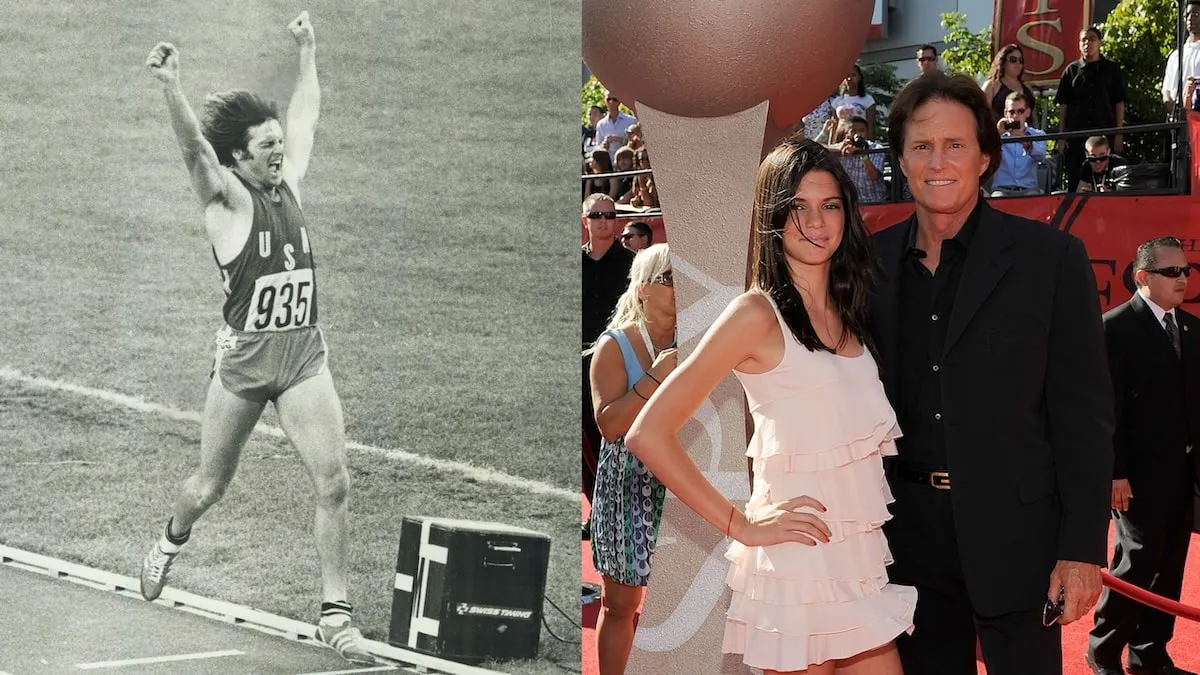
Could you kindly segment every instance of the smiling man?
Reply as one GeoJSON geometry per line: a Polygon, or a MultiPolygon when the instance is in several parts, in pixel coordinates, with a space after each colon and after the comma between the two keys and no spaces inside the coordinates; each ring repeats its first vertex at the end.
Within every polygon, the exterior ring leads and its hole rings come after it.
{"type": "Polygon", "coordinates": [[[1040,223],[995,211],[980,198],[980,186],[1000,163],[1000,138],[988,101],[970,78],[931,73],[910,81],[890,106],[889,140],[915,200],[914,216],[872,237],[885,274],[872,294],[871,331],[879,348],[882,379],[904,435],[886,469],[894,497],[893,519],[885,527],[895,562],[889,571],[892,582],[918,587],[914,632],[897,640],[906,675],[974,675],[977,636],[991,675],[1058,675],[1062,672],[1060,624],[1078,620],[1097,600],[1106,548],[1112,465],[1113,405],[1095,280],[1081,240],[1040,223]],[[1061,600],[1061,620],[1046,604],[1061,600]]]}
{"type": "Polygon", "coordinates": [[[202,212],[226,297],[223,314],[226,325],[217,333],[217,350],[203,412],[199,467],[180,487],[164,531],[143,559],[140,593],[149,601],[159,597],[167,581],[168,572],[189,539],[193,524],[222,497],[236,470],[241,451],[268,402],[273,402],[283,429],[305,465],[315,489],[315,541],[322,574],[322,602],[317,638],[353,663],[374,663],[360,631],[351,624],[352,609],[347,596],[349,482],[341,405],[330,374],[324,337],[317,325],[317,296],[314,264],[298,189],[309,163],[321,101],[315,61],[315,36],[306,11],[287,26],[299,48],[299,77],[282,126],[275,105],[247,91],[234,91],[208,96],[200,123],[186,100],[179,77],[180,51],[168,42],[156,45],[145,64],[163,86],[171,123],[202,212]]]}

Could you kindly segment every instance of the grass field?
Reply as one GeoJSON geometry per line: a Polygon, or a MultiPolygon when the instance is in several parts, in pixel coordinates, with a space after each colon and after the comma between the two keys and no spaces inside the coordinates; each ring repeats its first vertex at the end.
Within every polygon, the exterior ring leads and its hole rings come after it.
{"type": "MultiPolygon", "coordinates": [[[[162,39],[181,49],[181,81],[195,107],[210,90],[253,88],[286,104],[295,72],[295,48],[284,27],[302,8],[311,11],[324,101],[312,162],[302,189],[318,271],[322,317],[350,440],[479,466],[577,491],[578,302],[576,221],[579,0],[284,2],[151,3],[145,0],[87,3],[18,0],[0,6],[5,85],[0,91],[0,270],[0,367],[120,394],[187,411],[200,411],[223,294],[157,83],[142,68],[147,52],[162,39]]],[[[165,517],[170,491],[194,464],[199,442],[198,425],[132,411],[84,397],[0,381],[0,542],[130,575],[165,517]]],[[[254,439],[230,493],[199,525],[197,543],[173,580],[180,588],[314,622],[318,583],[308,523],[307,483],[289,446],[271,439],[254,439]]],[[[493,520],[540,529],[554,537],[549,596],[578,615],[578,503],[465,481],[459,476],[352,451],[355,597],[367,636],[385,640],[398,522],[406,513],[493,520]]],[[[504,667],[523,673],[578,671],[579,646],[559,643],[543,633],[541,661],[504,667]]],[[[578,639],[578,631],[551,613],[554,632],[578,639]]]]}

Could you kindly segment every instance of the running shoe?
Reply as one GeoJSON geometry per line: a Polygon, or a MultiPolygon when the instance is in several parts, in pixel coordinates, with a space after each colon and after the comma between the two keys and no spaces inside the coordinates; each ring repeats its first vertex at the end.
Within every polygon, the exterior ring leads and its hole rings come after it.
{"type": "Polygon", "coordinates": [[[162,550],[157,541],[145,557],[142,564],[140,579],[141,593],[146,600],[152,601],[158,598],[166,584],[168,572],[173,562],[178,556],[180,552],[167,553],[162,550]]]}
{"type": "Polygon", "coordinates": [[[318,625],[316,635],[318,641],[336,651],[347,661],[357,664],[375,665],[377,662],[367,649],[366,641],[359,629],[348,624],[333,626],[318,625]]]}

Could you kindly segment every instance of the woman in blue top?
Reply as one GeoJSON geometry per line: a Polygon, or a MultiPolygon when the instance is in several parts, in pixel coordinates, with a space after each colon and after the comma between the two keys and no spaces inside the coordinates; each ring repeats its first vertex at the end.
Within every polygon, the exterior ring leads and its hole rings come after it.
{"type": "Polygon", "coordinates": [[[596,422],[603,438],[592,501],[591,540],[594,566],[602,575],[602,605],[596,631],[600,675],[623,674],[633,642],[634,622],[650,572],[650,562],[660,525],[665,488],[625,446],[623,437],[650,396],[676,366],[676,313],[670,255],[666,244],[656,244],[637,253],[630,270],[630,282],[604,332],[590,349],[594,354],[591,365],[591,392],[596,422]]]}

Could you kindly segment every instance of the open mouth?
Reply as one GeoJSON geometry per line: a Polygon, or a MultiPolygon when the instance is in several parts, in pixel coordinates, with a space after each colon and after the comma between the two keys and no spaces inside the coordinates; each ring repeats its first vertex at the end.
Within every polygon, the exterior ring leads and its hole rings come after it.
{"type": "Polygon", "coordinates": [[[947,186],[951,185],[956,181],[952,180],[928,180],[924,182],[929,186],[938,187],[947,186]]]}

